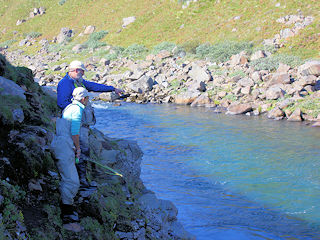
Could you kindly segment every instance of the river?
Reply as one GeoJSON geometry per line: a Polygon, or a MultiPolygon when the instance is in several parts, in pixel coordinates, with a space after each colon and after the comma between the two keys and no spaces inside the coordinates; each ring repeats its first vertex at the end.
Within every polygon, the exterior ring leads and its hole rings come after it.
{"type": "Polygon", "coordinates": [[[136,140],[144,153],[142,164],[141,177],[147,188],[155,192],[158,198],[170,200],[178,207],[178,219],[186,229],[199,239],[237,240],[258,239],[320,239],[320,144],[319,146],[320,130],[303,124],[269,120],[264,117],[234,116],[219,114],[208,108],[193,108],[186,106],[124,103],[120,106],[99,102],[94,102],[97,119],[96,127],[110,137],[136,140]]]}

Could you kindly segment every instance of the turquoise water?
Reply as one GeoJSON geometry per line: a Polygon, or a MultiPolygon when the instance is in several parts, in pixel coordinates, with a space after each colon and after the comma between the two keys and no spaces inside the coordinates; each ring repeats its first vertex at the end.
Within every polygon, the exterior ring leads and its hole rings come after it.
{"type": "Polygon", "coordinates": [[[137,141],[144,153],[141,177],[147,187],[155,192],[159,198],[172,200],[179,210],[178,218],[185,228],[199,239],[320,239],[320,168],[320,129],[310,127],[303,124],[269,120],[264,117],[232,116],[214,113],[212,109],[200,108],[192,108],[184,106],[123,104],[117,107],[104,103],[96,103],[97,128],[111,137],[133,139],[137,141]]]}

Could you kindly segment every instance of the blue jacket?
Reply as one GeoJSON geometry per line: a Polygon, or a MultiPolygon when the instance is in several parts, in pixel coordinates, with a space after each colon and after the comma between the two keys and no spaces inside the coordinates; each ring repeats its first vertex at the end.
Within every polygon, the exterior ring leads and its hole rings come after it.
{"type": "MultiPolygon", "coordinates": [[[[74,81],[67,73],[63,79],[58,83],[57,92],[57,105],[62,109],[63,109],[73,101],[71,101],[72,97],[72,93],[75,88],[74,81]]],[[[115,90],[115,88],[111,86],[107,86],[105,85],[83,80],[83,84],[88,91],[101,92],[110,92],[115,90]]]]}

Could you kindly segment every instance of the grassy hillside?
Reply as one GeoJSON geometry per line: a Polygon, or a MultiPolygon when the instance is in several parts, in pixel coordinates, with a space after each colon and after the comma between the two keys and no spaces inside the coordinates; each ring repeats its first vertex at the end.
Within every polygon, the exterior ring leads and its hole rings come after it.
{"type": "MultiPolygon", "coordinates": [[[[182,7],[181,1],[173,0],[119,0],[115,1],[91,0],[0,0],[0,43],[12,39],[21,40],[24,33],[39,32],[43,35],[39,39],[44,38],[51,39],[59,33],[61,27],[74,28],[79,34],[88,25],[93,25],[97,27],[97,31],[106,30],[110,33],[103,39],[106,43],[126,47],[135,43],[142,44],[149,48],[165,41],[169,41],[179,44],[191,45],[208,42],[215,43],[227,40],[244,41],[252,41],[257,45],[261,44],[262,40],[271,38],[282,29],[290,27],[275,21],[279,18],[288,15],[296,15],[299,8],[304,16],[313,16],[314,20],[312,24],[301,30],[298,35],[289,39],[281,51],[305,58],[318,58],[320,53],[320,38],[319,34],[320,20],[320,3],[316,0],[265,1],[261,0],[201,0],[184,9],[182,7]],[[16,27],[17,20],[27,18],[31,9],[42,6],[46,8],[46,14],[34,18],[16,27]],[[137,20],[122,30],[122,19],[130,16],[135,16],[137,20]],[[13,31],[17,31],[19,33],[14,36],[13,31]]],[[[86,37],[79,39],[80,42],[86,40],[86,37]]]]}

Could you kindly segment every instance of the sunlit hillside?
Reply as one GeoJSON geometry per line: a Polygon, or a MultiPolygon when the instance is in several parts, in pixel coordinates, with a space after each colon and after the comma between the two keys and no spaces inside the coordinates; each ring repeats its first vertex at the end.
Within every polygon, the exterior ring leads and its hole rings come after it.
{"type": "MultiPolygon", "coordinates": [[[[320,38],[319,34],[320,24],[320,5],[318,0],[293,0],[287,1],[281,0],[277,1],[273,0],[200,0],[196,2],[191,2],[188,7],[184,7],[183,1],[173,0],[120,0],[114,1],[94,0],[0,0],[0,43],[13,39],[18,40],[23,39],[24,33],[37,32],[42,34],[38,39],[45,38],[50,40],[57,35],[62,27],[68,27],[76,30],[77,34],[83,31],[85,26],[92,25],[96,26],[97,31],[105,30],[109,32],[103,40],[107,43],[126,47],[135,43],[142,44],[149,48],[161,42],[168,41],[183,45],[194,45],[207,42],[215,43],[227,40],[242,41],[251,41],[258,46],[263,40],[272,38],[283,29],[293,27],[276,21],[277,19],[290,15],[313,16],[313,22],[301,30],[295,36],[285,39],[281,52],[293,54],[305,58],[319,58],[320,46],[320,38]],[[26,19],[34,8],[43,6],[46,10],[46,14],[28,20],[18,26],[16,24],[19,19],[26,19]],[[135,16],[137,20],[123,29],[123,18],[135,16]]],[[[82,37],[79,41],[86,41],[86,37],[82,37]]]]}

